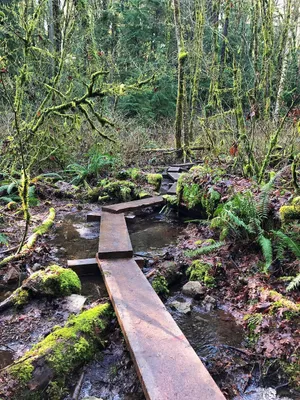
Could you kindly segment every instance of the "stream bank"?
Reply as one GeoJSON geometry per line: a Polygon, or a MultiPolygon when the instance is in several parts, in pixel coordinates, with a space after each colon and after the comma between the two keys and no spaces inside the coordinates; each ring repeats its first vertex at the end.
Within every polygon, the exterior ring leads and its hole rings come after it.
{"type": "MultiPolygon", "coordinates": [[[[237,324],[228,307],[218,301],[218,308],[208,311],[203,308],[200,301],[190,299],[182,294],[181,288],[186,279],[183,263],[180,259],[180,249],[176,244],[179,238],[181,242],[190,238],[191,234],[184,223],[174,218],[156,214],[150,214],[145,218],[136,217],[129,228],[135,253],[143,255],[147,260],[144,272],[154,269],[158,269],[162,262],[175,261],[180,266],[177,280],[166,303],[169,310],[180,327],[217,382],[222,388],[228,399],[267,400],[279,399],[272,388],[263,389],[258,387],[261,382],[259,374],[259,361],[246,347],[246,336],[241,324],[237,324]],[[191,304],[191,311],[186,314],[177,311],[169,305],[175,301],[191,304]]],[[[143,394],[131,360],[117,325],[109,339],[110,345],[86,367],[84,380],[79,399],[89,396],[94,396],[108,400],[144,400],[143,394]]],[[[0,317],[7,335],[1,337],[1,341],[12,349],[14,359],[19,356],[34,343],[47,334],[54,325],[62,324],[70,314],[62,308],[63,302],[55,300],[50,302],[31,303],[20,313],[12,315],[8,313],[0,317]],[[10,324],[11,330],[6,329],[10,324]]],[[[98,245],[99,223],[85,223],[86,211],[61,211],[53,236],[49,237],[47,244],[51,250],[47,260],[65,265],[68,258],[84,258],[93,257],[98,245]]],[[[82,293],[90,303],[97,299],[107,298],[106,290],[100,275],[82,277],[82,293]]],[[[82,371],[69,378],[68,387],[71,394],[82,371]]],[[[298,399],[292,393],[288,393],[289,399],[298,399]]],[[[71,396],[66,395],[64,400],[70,400],[71,396]]],[[[268,386],[268,379],[264,384],[268,386]]]]}

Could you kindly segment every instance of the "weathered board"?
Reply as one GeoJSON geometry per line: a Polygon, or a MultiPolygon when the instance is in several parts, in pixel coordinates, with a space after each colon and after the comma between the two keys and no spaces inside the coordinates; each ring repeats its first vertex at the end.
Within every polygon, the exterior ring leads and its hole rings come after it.
{"type": "Polygon", "coordinates": [[[168,172],[179,173],[181,171],[181,167],[176,167],[172,166],[168,168],[168,172]]]}
{"type": "Polygon", "coordinates": [[[98,258],[98,263],[110,297],[129,349],[145,393],[146,399],[152,400],[225,400],[223,395],[179,328],[133,259],[102,260],[98,258]]]}
{"type": "Polygon", "coordinates": [[[174,195],[176,194],[177,186],[177,182],[174,182],[170,188],[169,189],[167,193],[167,194],[174,195]]]}
{"type": "Polygon", "coordinates": [[[132,201],[125,203],[121,203],[113,205],[103,206],[101,210],[106,211],[112,213],[120,213],[141,209],[147,207],[162,205],[163,205],[165,201],[164,200],[162,196],[154,196],[156,197],[152,197],[139,200],[132,201]]]}
{"type": "MultiPolygon", "coordinates": [[[[100,211],[96,212],[92,212],[87,214],[86,221],[88,222],[92,222],[101,221],[102,211],[101,209],[100,211]]],[[[133,221],[135,219],[135,215],[126,215],[125,218],[127,222],[133,221]]]]}
{"type": "MultiPolygon", "coordinates": [[[[68,267],[72,269],[74,271],[80,276],[93,274],[99,274],[99,269],[98,264],[96,258],[88,258],[86,259],[80,259],[68,260],[67,263],[68,267]]],[[[145,259],[142,257],[134,257],[135,262],[136,262],[141,269],[145,266],[145,259]]]]}
{"type": "Polygon", "coordinates": [[[82,259],[68,260],[67,263],[68,267],[70,268],[74,271],[80,276],[85,275],[93,275],[98,273],[98,267],[97,262],[95,258],[91,258],[87,259],[82,259]]]}
{"type": "Polygon", "coordinates": [[[133,251],[126,223],[124,214],[115,214],[103,211],[101,216],[100,231],[99,247],[98,252],[99,258],[112,258],[133,257],[133,251]]]}
{"type": "Polygon", "coordinates": [[[169,177],[175,182],[178,181],[179,178],[181,174],[179,173],[168,172],[169,177]]]}

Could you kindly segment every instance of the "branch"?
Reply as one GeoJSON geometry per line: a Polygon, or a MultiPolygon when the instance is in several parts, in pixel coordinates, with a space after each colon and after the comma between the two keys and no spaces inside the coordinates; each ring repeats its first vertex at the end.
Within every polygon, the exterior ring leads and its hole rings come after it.
{"type": "Polygon", "coordinates": [[[23,246],[18,254],[14,254],[3,259],[0,263],[0,269],[4,266],[9,262],[18,260],[24,256],[29,253],[30,249],[31,250],[39,236],[43,235],[45,233],[50,229],[54,222],[55,216],[55,212],[54,208],[50,208],[48,217],[42,223],[28,239],[27,243],[23,246]]]}

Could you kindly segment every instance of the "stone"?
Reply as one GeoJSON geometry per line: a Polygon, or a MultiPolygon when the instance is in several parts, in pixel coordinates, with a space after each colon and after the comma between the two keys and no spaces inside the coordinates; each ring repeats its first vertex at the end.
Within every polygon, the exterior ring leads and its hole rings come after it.
{"type": "Polygon", "coordinates": [[[83,400],[104,400],[102,398],[98,398],[93,396],[89,396],[82,399],[83,400]]]}
{"type": "Polygon", "coordinates": [[[3,282],[6,283],[13,283],[18,281],[19,279],[19,273],[17,269],[13,267],[11,267],[5,274],[3,277],[3,282]]]}
{"type": "Polygon", "coordinates": [[[42,266],[40,265],[42,264],[36,263],[32,266],[32,271],[36,272],[36,271],[40,270],[42,266]]]}
{"type": "Polygon", "coordinates": [[[182,274],[180,273],[179,268],[180,268],[175,261],[165,261],[159,265],[159,269],[162,273],[163,275],[166,279],[168,283],[169,284],[173,284],[177,282],[181,277],[182,274]]]}
{"type": "Polygon", "coordinates": [[[182,291],[184,295],[190,296],[194,298],[198,298],[204,295],[205,291],[206,291],[199,281],[189,281],[183,286],[182,291]]]}
{"type": "Polygon", "coordinates": [[[71,313],[77,314],[81,311],[84,304],[87,298],[81,295],[73,294],[72,295],[65,297],[66,304],[64,304],[64,308],[70,312],[71,313]]]}
{"type": "Polygon", "coordinates": [[[216,299],[209,295],[206,295],[202,303],[202,306],[207,310],[205,311],[209,312],[215,308],[217,302],[216,299]]]}
{"type": "Polygon", "coordinates": [[[188,302],[187,302],[174,301],[170,303],[170,307],[181,313],[186,314],[192,313],[191,312],[191,304],[188,302]]]}

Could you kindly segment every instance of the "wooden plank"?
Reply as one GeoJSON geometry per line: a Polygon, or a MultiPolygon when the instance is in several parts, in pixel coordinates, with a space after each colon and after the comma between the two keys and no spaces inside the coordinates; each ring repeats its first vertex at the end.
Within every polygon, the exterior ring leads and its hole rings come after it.
{"type": "MultiPolygon", "coordinates": [[[[87,214],[86,221],[88,222],[92,222],[101,221],[102,210],[97,212],[92,212],[87,214]]],[[[135,215],[126,215],[125,218],[127,222],[133,221],[135,219],[135,215]]]]}
{"type": "Polygon", "coordinates": [[[175,182],[178,181],[179,178],[181,174],[179,173],[172,173],[168,172],[169,177],[175,182]]]}
{"type": "Polygon", "coordinates": [[[169,189],[167,193],[167,194],[174,195],[176,194],[177,186],[177,182],[174,182],[173,184],[169,189]]]}
{"type": "Polygon", "coordinates": [[[176,164],[173,164],[172,167],[180,167],[185,169],[188,168],[188,169],[194,166],[196,164],[192,163],[180,163],[176,164]]]}
{"type": "Polygon", "coordinates": [[[111,213],[121,213],[129,211],[136,210],[143,208],[153,206],[162,205],[166,202],[165,201],[162,196],[154,196],[156,197],[152,197],[139,200],[132,201],[125,203],[121,203],[113,205],[103,206],[102,209],[103,211],[107,211],[111,213]]]}
{"type": "Polygon", "coordinates": [[[118,319],[139,376],[147,400],[225,400],[225,398],[177,325],[133,259],[126,259],[104,260],[98,259],[99,266],[118,319]]]}
{"type": "Polygon", "coordinates": [[[72,269],[74,271],[80,276],[85,275],[93,275],[97,274],[99,270],[98,267],[97,263],[96,258],[90,258],[88,259],[84,259],[68,260],[67,263],[68,267],[72,269]]]}
{"type": "Polygon", "coordinates": [[[181,167],[178,167],[170,166],[167,171],[173,173],[171,172],[179,173],[181,171],[181,167]]]}
{"type": "MultiPolygon", "coordinates": [[[[81,259],[67,260],[67,266],[77,273],[77,274],[81,276],[86,275],[97,274],[99,273],[99,269],[98,264],[96,258],[89,258],[87,259],[81,259]]],[[[134,257],[134,259],[137,264],[142,269],[145,265],[145,260],[143,257],[137,256],[138,257],[134,257]]]]}
{"type": "Polygon", "coordinates": [[[100,235],[98,255],[104,259],[108,258],[133,257],[133,251],[126,223],[124,214],[115,214],[103,211],[102,214],[100,228],[100,235]]]}

